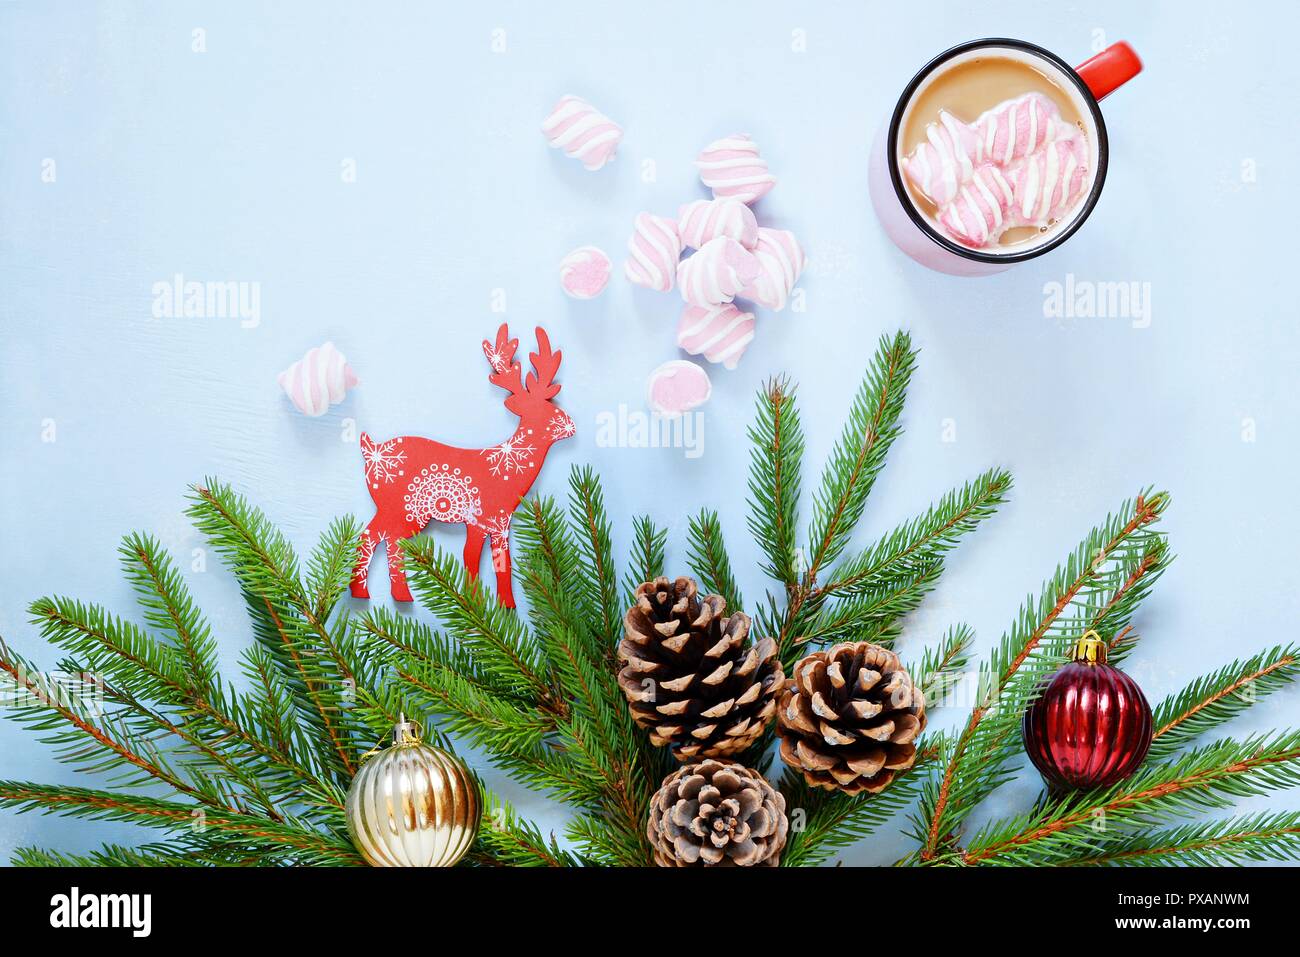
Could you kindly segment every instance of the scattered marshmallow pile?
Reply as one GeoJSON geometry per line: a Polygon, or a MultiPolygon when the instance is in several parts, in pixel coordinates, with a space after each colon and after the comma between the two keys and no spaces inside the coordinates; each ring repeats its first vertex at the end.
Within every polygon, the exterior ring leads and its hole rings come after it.
{"type": "Polygon", "coordinates": [[[902,162],[903,171],[916,188],[936,205],[938,225],[951,237],[975,249],[996,244],[1008,229],[1025,226],[1044,227],[1066,215],[1088,187],[1088,146],[1082,131],[1062,118],[1056,105],[1042,93],[1030,93],[1006,101],[984,113],[970,125],[941,110],[938,122],[927,124],[926,138],[902,162]]]}
{"type": "Polygon", "coordinates": [[[714,198],[682,205],[675,220],[645,212],[636,217],[623,273],[631,283],[664,293],[676,285],[686,305],[678,323],[677,344],[686,351],[733,370],[754,337],[754,314],[735,304],[738,298],[777,312],[785,307],[806,262],[801,246],[791,232],[760,226],[750,206],[772,189],[777,182],[750,136],[738,133],[706,145],[695,161],[703,183],[711,189],[714,198]],[[695,251],[682,259],[684,250],[695,251]]]}
{"type": "Polygon", "coordinates": [[[358,380],[343,354],[338,351],[332,342],[311,349],[279,375],[278,382],[298,410],[305,415],[315,417],[324,414],[330,406],[343,401],[348,391],[358,385],[358,380]]]}
{"type": "MultiPolygon", "coordinates": [[[[791,232],[760,226],[750,207],[777,184],[756,144],[747,134],[736,134],[712,142],[699,153],[694,165],[714,198],[683,204],[675,219],[644,212],[636,216],[623,273],[632,284],[667,293],[676,286],[686,304],[678,322],[677,343],[685,351],[734,370],[754,336],[755,316],[736,303],[739,298],[777,312],[784,309],[806,263],[802,248],[791,232]]],[[[589,172],[601,169],[614,158],[623,134],[622,128],[583,99],[569,94],[561,98],[541,127],[550,146],[581,162],[589,172]]],[[[648,396],[651,407],[662,415],[678,415],[707,401],[712,391],[706,370],[680,359],[659,366],[649,377],[648,396]]],[[[611,271],[609,257],[596,246],[580,246],[560,262],[560,282],[567,295],[579,299],[590,299],[602,293],[611,271]]]]}

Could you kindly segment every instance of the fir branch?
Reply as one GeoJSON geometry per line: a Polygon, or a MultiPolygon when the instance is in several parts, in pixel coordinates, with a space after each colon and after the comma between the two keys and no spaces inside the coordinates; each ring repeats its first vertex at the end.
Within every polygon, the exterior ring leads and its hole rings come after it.
{"type": "Polygon", "coordinates": [[[1259,654],[1244,662],[1235,661],[1213,673],[1199,678],[1181,691],[1165,699],[1153,711],[1154,734],[1148,761],[1169,756],[1200,735],[1231,719],[1263,697],[1286,686],[1300,674],[1297,664],[1297,650],[1292,646],[1280,646],[1259,654]]]}
{"type": "Polygon", "coordinates": [[[866,500],[884,464],[889,449],[902,430],[898,424],[916,357],[908,334],[900,331],[891,338],[882,336],[876,354],[855,398],[842,434],[833,449],[814,500],[814,516],[810,530],[811,550],[806,580],[814,584],[821,569],[836,560],[847,545],[851,534],[865,507],[866,500]]]}
{"type": "Polygon", "coordinates": [[[344,781],[356,773],[352,746],[342,722],[340,701],[346,682],[354,682],[353,676],[329,674],[322,665],[339,657],[325,622],[317,617],[315,604],[303,591],[298,576],[298,562],[291,545],[260,510],[253,508],[227,485],[208,479],[204,485],[194,487],[188,514],[226,562],[243,586],[251,608],[264,623],[258,634],[279,657],[294,681],[293,692],[302,696],[302,710],[309,716],[327,763],[344,781]]]}
{"type": "Polygon", "coordinates": [[[135,588],[147,622],[154,627],[172,635],[182,652],[189,683],[199,691],[207,691],[212,688],[218,674],[215,642],[209,626],[195,605],[187,587],[168,554],[153,537],[139,533],[125,536],[119,549],[125,573],[135,588]]]}
{"type": "Polygon", "coordinates": [[[642,583],[651,581],[663,574],[666,552],[667,529],[656,526],[648,515],[633,518],[633,544],[629,561],[629,569],[624,582],[624,606],[633,605],[636,588],[642,583]]]}
{"type": "Polygon", "coordinates": [[[208,863],[196,854],[195,848],[159,843],[132,847],[108,844],[86,854],[71,854],[31,847],[21,847],[14,850],[11,861],[14,867],[201,867],[208,863]]]}
{"type": "Polygon", "coordinates": [[[219,718],[222,739],[244,747],[251,753],[250,760],[260,760],[260,774],[277,782],[278,790],[338,811],[343,810],[344,802],[340,786],[330,779],[313,752],[312,744],[300,723],[292,692],[277,665],[264,646],[245,649],[241,656],[243,672],[253,685],[253,690],[239,700],[238,709],[227,718],[219,718]]]}
{"type": "Polygon", "coordinates": [[[536,647],[513,611],[500,606],[477,579],[471,579],[458,558],[442,551],[425,535],[403,541],[402,546],[410,562],[408,575],[412,589],[421,600],[471,652],[482,670],[517,695],[551,702],[552,689],[536,647]]]}
{"type": "Polygon", "coordinates": [[[548,839],[533,822],[523,819],[506,800],[490,792],[485,792],[483,820],[475,849],[470,853],[474,862],[496,865],[527,867],[574,867],[582,865],[582,861],[575,855],[561,848],[553,834],[548,839]]]}
{"type": "Polygon", "coordinates": [[[936,748],[922,744],[914,768],[898,774],[885,790],[877,794],[848,795],[841,792],[808,787],[801,773],[787,768],[783,774],[779,787],[786,798],[787,812],[799,821],[798,828],[792,827],[781,860],[782,867],[801,867],[816,866],[832,858],[837,851],[850,846],[867,837],[911,802],[920,790],[923,778],[919,771],[935,759],[936,748]]]}
{"type": "Polygon", "coordinates": [[[582,848],[594,864],[601,866],[628,867],[643,867],[652,864],[652,854],[644,837],[644,819],[639,834],[633,834],[621,827],[610,828],[608,817],[600,813],[583,813],[571,820],[566,827],[565,832],[567,838],[582,848]]]}
{"type": "Polygon", "coordinates": [[[285,823],[276,823],[261,817],[140,796],[68,786],[51,786],[0,780],[0,807],[25,811],[38,810],[81,818],[127,822],[173,830],[215,830],[227,840],[262,848],[270,844],[297,855],[300,862],[322,864],[360,864],[361,858],[345,837],[285,823]]]}
{"type": "Polygon", "coordinates": [[[621,631],[622,614],[617,605],[617,576],[611,560],[610,524],[605,512],[601,487],[591,470],[574,470],[571,479],[570,513],[572,534],[563,529],[555,511],[544,501],[532,510],[530,538],[541,547],[527,549],[518,567],[537,619],[535,630],[570,708],[555,724],[560,746],[583,781],[600,799],[587,804],[613,840],[646,860],[649,853],[642,827],[650,791],[641,769],[652,763],[644,760],[645,736],[635,727],[615,678],[614,644],[621,631]],[[577,552],[577,575],[568,573],[566,555],[577,552]]]}
{"type": "Polygon", "coordinates": [[[1300,860],[1300,812],[1273,812],[1187,824],[1162,830],[1139,830],[1118,840],[1107,841],[1102,849],[1057,861],[1057,866],[1241,866],[1249,863],[1282,860],[1300,860]]]}
{"type": "Polygon", "coordinates": [[[1081,846],[1099,846],[1111,828],[1139,818],[1146,825],[1153,821],[1167,821],[1177,815],[1230,806],[1233,799],[1300,785],[1300,732],[1290,731],[1268,736],[1254,736],[1243,741],[1223,740],[1191,752],[1173,761],[1144,766],[1128,780],[1102,792],[1086,792],[1044,804],[1031,813],[987,826],[970,844],[960,857],[964,864],[1042,864],[1077,855],[1081,846]]]}
{"type": "Polygon", "coordinates": [[[468,649],[420,620],[376,604],[366,614],[354,619],[354,627],[364,639],[363,648],[378,660],[393,665],[400,661],[411,663],[417,662],[428,668],[443,668],[455,674],[462,680],[484,691],[519,704],[534,704],[536,699],[530,694],[520,692],[517,685],[501,681],[480,667],[476,658],[468,649]]]}
{"type": "Polygon", "coordinates": [[[143,698],[180,703],[188,701],[194,690],[178,649],[160,643],[133,624],[110,614],[101,607],[62,597],[37,599],[29,608],[32,624],[36,625],[44,638],[85,662],[84,671],[104,674],[143,698]]]}
{"type": "Polygon", "coordinates": [[[704,594],[720,594],[725,600],[727,609],[732,613],[743,610],[743,600],[733,574],[717,513],[710,510],[705,509],[689,520],[690,568],[697,578],[704,594]]]}
{"type": "Polygon", "coordinates": [[[1100,607],[1089,609],[1083,632],[1091,630],[1103,635],[1113,635],[1108,644],[1108,656],[1112,663],[1120,663],[1136,645],[1137,637],[1132,631],[1131,619],[1134,611],[1154,586],[1173,558],[1162,535],[1150,536],[1132,555],[1120,557],[1120,565],[1123,581],[1100,607]]]}
{"type": "Polygon", "coordinates": [[[950,627],[936,648],[927,650],[918,666],[908,669],[913,679],[914,686],[922,692],[928,712],[942,706],[952,688],[960,681],[970,661],[969,649],[974,640],[974,631],[967,625],[962,623],[950,627]]]}
{"type": "Polygon", "coordinates": [[[792,660],[807,653],[806,645],[836,641],[854,641],[867,640],[887,646],[893,643],[889,628],[899,617],[915,609],[934,586],[942,571],[942,562],[933,561],[915,565],[907,574],[880,583],[874,588],[861,590],[810,618],[810,623],[793,638],[792,660]]]}
{"type": "Polygon", "coordinates": [[[766,382],[757,396],[755,421],[748,433],[752,444],[749,484],[751,503],[748,525],[766,560],[762,571],[788,588],[796,586],[800,574],[797,567],[798,549],[796,541],[804,439],[795,393],[795,386],[785,377],[766,382]]]}
{"type": "Polygon", "coordinates": [[[601,483],[590,466],[579,469],[576,465],[570,473],[570,514],[577,532],[575,537],[579,545],[580,564],[583,574],[579,581],[587,599],[587,604],[598,617],[598,632],[609,655],[621,635],[622,609],[619,604],[617,575],[613,564],[610,523],[606,513],[601,483]]]}
{"type": "MultiPolygon", "coordinates": [[[[530,602],[533,631],[552,670],[565,667],[573,650],[557,645],[557,636],[562,632],[565,640],[577,640],[584,658],[594,663],[612,661],[611,643],[603,631],[593,600],[598,600],[599,589],[588,579],[575,533],[567,521],[563,512],[550,497],[536,497],[525,502],[521,510],[517,533],[518,547],[515,569],[521,576],[530,602]]],[[[567,702],[574,689],[563,690],[561,697],[567,702]]]]}
{"type": "Polygon", "coordinates": [[[1039,599],[1023,606],[1015,626],[1004,635],[985,673],[987,690],[945,758],[943,771],[927,785],[921,804],[918,831],[922,841],[921,859],[931,860],[975,806],[1010,776],[1007,765],[1017,749],[1016,733],[1021,716],[1042,678],[1060,661],[1066,644],[1084,631],[1077,626],[1099,620],[1113,624],[1127,620],[1148,586],[1153,567],[1134,577],[1152,551],[1154,534],[1146,528],[1158,520],[1168,503],[1167,494],[1141,495],[1089,534],[1045,587],[1039,599]]]}
{"type": "Polygon", "coordinates": [[[797,656],[795,641],[812,629],[827,597],[818,591],[818,576],[823,567],[837,560],[849,541],[889,449],[901,430],[898,423],[916,356],[905,333],[899,332],[892,338],[884,337],[853,402],[848,420],[824,470],[820,486],[814,497],[814,516],[810,531],[811,549],[797,584],[787,587],[788,599],[784,613],[772,621],[760,617],[760,626],[776,634],[783,661],[790,662],[797,656]]]}
{"type": "Polygon", "coordinates": [[[108,715],[95,722],[81,702],[68,702],[59,687],[14,653],[0,639],[0,672],[24,702],[13,708],[13,717],[36,730],[60,732],[44,741],[60,748],[60,759],[81,765],[84,770],[105,771],[124,768],[138,772],[140,776],[120,779],[123,786],[137,786],[156,781],[198,801],[211,804],[219,802],[203,788],[185,779],[167,765],[164,755],[147,741],[138,739],[128,728],[115,724],[108,715]]]}
{"type": "Polygon", "coordinates": [[[328,620],[335,606],[349,586],[354,562],[361,535],[361,527],[351,516],[333,520],[309,559],[306,584],[312,610],[311,619],[322,622],[328,620]]]}
{"type": "Polygon", "coordinates": [[[914,574],[917,567],[936,563],[959,542],[962,536],[971,532],[1003,503],[1012,485],[1011,473],[1000,469],[990,469],[962,487],[949,491],[939,502],[924,513],[904,523],[854,558],[837,566],[829,582],[818,590],[830,597],[856,594],[878,588],[883,584],[914,574]]]}

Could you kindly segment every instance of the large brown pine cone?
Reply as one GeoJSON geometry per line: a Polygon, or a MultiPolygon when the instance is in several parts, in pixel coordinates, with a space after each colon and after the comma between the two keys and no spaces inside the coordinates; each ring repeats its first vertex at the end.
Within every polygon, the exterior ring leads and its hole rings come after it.
{"type": "Polygon", "coordinates": [[[757,739],[773,715],[784,678],[775,642],[769,637],[747,647],[751,619],[740,611],[724,618],[725,601],[718,595],[697,596],[696,581],[682,576],[672,582],[664,576],[638,586],[635,603],[624,618],[625,636],[617,649],[622,666],[618,678],[636,722],[648,730],[655,745],[668,746],[682,763],[702,757],[726,757],[739,753],[757,739]]]}
{"type": "Polygon", "coordinates": [[[657,865],[668,867],[703,866],[778,866],[788,831],[784,797],[771,786],[762,775],[739,764],[708,760],[684,767],[668,777],[652,799],[647,832],[657,865]]]}
{"type": "Polygon", "coordinates": [[[899,771],[912,767],[917,756],[914,742],[926,725],[924,697],[893,652],[869,642],[839,644],[798,661],[783,693],[778,710],[778,733],[781,738],[781,758],[789,765],[802,771],[809,785],[853,794],[882,791],[899,771]]]}

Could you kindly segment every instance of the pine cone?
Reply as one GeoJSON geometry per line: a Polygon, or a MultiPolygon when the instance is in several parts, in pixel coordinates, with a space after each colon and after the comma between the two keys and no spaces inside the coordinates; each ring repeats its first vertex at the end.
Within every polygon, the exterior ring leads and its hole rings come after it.
{"type": "Polygon", "coordinates": [[[698,598],[696,581],[681,576],[674,583],[662,577],[638,586],[635,605],[624,616],[625,637],[617,649],[622,665],[618,679],[637,724],[647,729],[654,744],[670,747],[679,761],[735,755],[756,741],[773,714],[784,679],[775,641],[768,638],[746,648],[750,617],[740,612],[724,618],[725,599],[715,594],[698,598]]]}
{"type": "Polygon", "coordinates": [[[762,775],[739,764],[710,760],[685,766],[667,778],[652,799],[647,832],[658,865],[668,867],[703,866],[777,866],[789,831],[784,798],[762,775]]]}
{"type": "Polygon", "coordinates": [[[798,661],[782,695],[778,711],[778,733],[781,738],[781,757],[787,764],[802,771],[809,785],[853,794],[882,791],[898,772],[912,767],[917,756],[914,742],[926,725],[924,697],[893,652],[868,642],[839,644],[798,661]]]}

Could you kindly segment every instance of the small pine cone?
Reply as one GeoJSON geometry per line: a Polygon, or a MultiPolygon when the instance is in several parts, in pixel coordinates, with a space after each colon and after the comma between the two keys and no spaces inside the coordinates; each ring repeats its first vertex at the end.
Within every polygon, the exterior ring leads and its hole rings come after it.
{"type": "Polygon", "coordinates": [[[784,798],[762,775],[739,764],[709,760],[685,766],[667,778],[652,799],[647,832],[657,865],[667,867],[704,866],[777,866],[789,831],[784,798]]]}
{"type": "Polygon", "coordinates": [[[757,739],[773,715],[784,678],[775,642],[768,637],[747,648],[750,618],[741,612],[723,618],[725,600],[716,594],[698,598],[696,581],[682,576],[672,582],[664,576],[638,586],[635,603],[624,618],[625,636],[617,649],[622,664],[618,679],[637,724],[647,729],[654,744],[669,747],[681,762],[707,757],[722,758],[740,753],[757,739]]]}
{"type": "Polygon", "coordinates": [[[802,771],[809,785],[853,794],[882,791],[898,772],[910,768],[916,760],[915,741],[926,725],[924,697],[893,652],[869,642],[839,644],[798,661],[783,693],[778,710],[778,733],[781,739],[781,756],[785,763],[802,771]]]}

